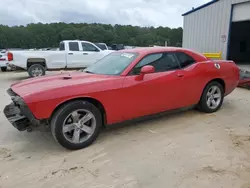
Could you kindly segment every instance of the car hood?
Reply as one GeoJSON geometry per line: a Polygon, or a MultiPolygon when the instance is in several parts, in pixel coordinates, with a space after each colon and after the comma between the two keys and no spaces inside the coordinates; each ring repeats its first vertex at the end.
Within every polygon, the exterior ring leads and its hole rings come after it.
{"type": "Polygon", "coordinates": [[[73,86],[85,84],[90,84],[94,82],[96,83],[99,81],[103,81],[109,79],[109,76],[105,75],[99,75],[81,72],[79,71],[80,72],[64,73],[49,76],[45,76],[36,78],[32,78],[25,80],[21,81],[11,85],[11,89],[20,96],[23,97],[33,94],[38,94],[45,91],[61,88],[65,88],[65,86],[68,90],[70,86],[73,86]]]}

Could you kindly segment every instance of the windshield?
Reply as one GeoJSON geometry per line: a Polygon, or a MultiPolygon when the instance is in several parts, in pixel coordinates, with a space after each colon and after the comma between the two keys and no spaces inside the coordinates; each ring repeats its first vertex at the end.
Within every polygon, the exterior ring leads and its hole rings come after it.
{"type": "Polygon", "coordinates": [[[97,46],[102,50],[107,50],[106,45],[104,44],[99,43],[95,43],[96,47],[97,46]]]}
{"type": "Polygon", "coordinates": [[[139,54],[137,53],[133,53],[117,52],[113,52],[98,61],[84,70],[84,72],[92,73],[95,74],[114,75],[118,75],[122,73],[136,58],[139,54]]]}

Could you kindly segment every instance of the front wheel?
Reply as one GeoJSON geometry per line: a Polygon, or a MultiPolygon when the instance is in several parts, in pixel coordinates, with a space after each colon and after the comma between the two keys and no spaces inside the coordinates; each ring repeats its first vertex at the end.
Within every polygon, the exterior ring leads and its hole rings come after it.
{"type": "Polygon", "coordinates": [[[206,86],[203,92],[200,100],[198,105],[198,109],[203,112],[207,113],[211,113],[215,112],[219,110],[223,102],[224,98],[224,91],[223,87],[219,82],[213,81],[206,86]]]}
{"type": "Polygon", "coordinates": [[[4,72],[8,71],[7,70],[7,67],[1,67],[1,71],[4,72]]]}
{"type": "Polygon", "coordinates": [[[100,111],[92,104],[86,101],[74,101],[62,106],[53,116],[51,122],[51,130],[52,134],[57,142],[62,146],[68,149],[73,150],[81,149],[90,145],[95,141],[98,135],[102,125],[102,117],[100,111]]]}

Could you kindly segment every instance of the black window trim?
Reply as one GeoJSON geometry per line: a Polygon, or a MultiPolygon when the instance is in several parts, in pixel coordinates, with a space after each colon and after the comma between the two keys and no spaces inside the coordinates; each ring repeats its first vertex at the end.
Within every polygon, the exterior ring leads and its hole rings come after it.
{"type": "MultiPolygon", "coordinates": [[[[166,52],[162,51],[164,52],[156,52],[148,54],[142,57],[137,63],[137,64],[134,65],[131,69],[127,75],[128,76],[138,76],[138,74],[133,74],[132,70],[133,72],[133,70],[136,66],[137,65],[145,58],[148,56],[158,54],[166,53],[173,54],[173,55],[175,59],[178,64],[179,67],[180,68],[167,71],[163,71],[165,72],[174,71],[182,69],[179,61],[178,58],[177,59],[175,52],[177,51],[164,51],[166,52]]],[[[153,73],[152,74],[160,73],[164,73],[162,72],[155,72],[153,73]]]]}
{"type": "Polygon", "coordinates": [[[65,41],[64,43],[63,41],[59,43],[59,51],[65,51],[65,41]],[[62,47],[64,48],[61,48],[62,47]]]}

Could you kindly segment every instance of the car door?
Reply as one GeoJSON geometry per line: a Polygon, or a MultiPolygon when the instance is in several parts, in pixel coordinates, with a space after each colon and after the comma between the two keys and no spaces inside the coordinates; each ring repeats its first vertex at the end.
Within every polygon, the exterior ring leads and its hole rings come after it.
{"type": "Polygon", "coordinates": [[[101,58],[102,58],[100,51],[102,51],[99,48],[91,43],[85,42],[81,42],[82,47],[83,51],[82,50],[84,57],[84,64],[85,62],[87,66],[92,64],[94,63],[101,58]]]}
{"type": "Polygon", "coordinates": [[[80,43],[77,41],[73,41],[75,42],[69,42],[68,45],[69,50],[68,51],[66,55],[67,57],[67,68],[81,68],[83,63],[84,57],[83,52],[82,54],[80,43]]]}
{"type": "Polygon", "coordinates": [[[193,105],[198,103],[205,83],[204,74],[196,68],[196,62],[194,58],[190,55],[184,52],[180,51],[174,53],[181,67],[182,68],[177,71],[177,74],[181,77],[178,84],[181,86],[181,92],[183,93],[183,97],[182,97],[178,100],[180,104],[179,105],[180,107],[193,105]]]}
{"type": "Polygon", "coordinates": [[[141,60],[132,70],[128,76],[124,80],[123,86],[124,90],[123,96],[124,116],[125,120],[156,113],[163,111],[177,108],[180,104],[177,100],[184,95],[181,88],[180,80],[184,78],[178,76],[178,70],[181,68],[174,54],[170,52],[165,53],[156,53],[148,55],[141,60]],[[138,76],[140,73],[141,68],[146,65],[152,65],[155,69],[155,73],[145,74],[142,80],[138,79],[138,76]]]}

